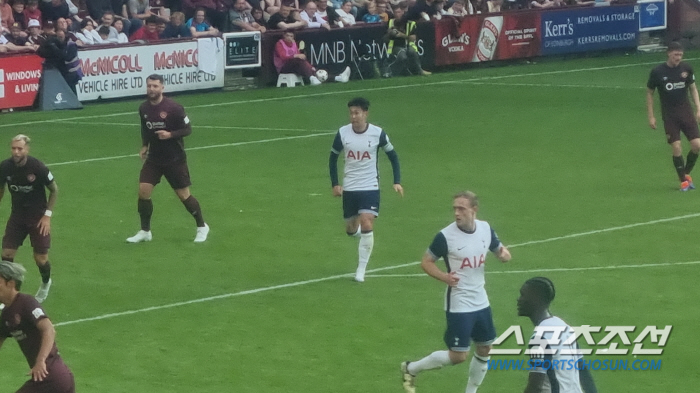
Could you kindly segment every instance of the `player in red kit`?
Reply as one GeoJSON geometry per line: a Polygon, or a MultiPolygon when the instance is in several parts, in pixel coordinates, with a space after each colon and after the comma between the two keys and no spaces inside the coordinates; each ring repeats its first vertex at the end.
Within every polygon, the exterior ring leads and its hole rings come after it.
{"type": "Polygon", "coordinates": [[[5,307],[0,315],[0,349],[6,339],[10,337],[15,338],[30,368],[31,379],[24,383],[16,393],[75,393],[75,385],[73,375],[60,356],[55,342],[55,331],[52,323],[38,302],[31,296],[19,292],[24,279],[25,270],[21,265],[3,260],[0,264],[0,301],[5,307]]]}
{"type": "Polygon", "coordinates": [[[696,86],[694,73],[692,67],[687,63],[682,61],[683,55],[683,48],[678,42],[672,42],[668,47],[667,52],[668,60],[651,71],[647,86],[646,100],[649,124],[652,129],[657,128],[653,107],[653,94],[655,90],[659,91],[664,127],[668,143],[672,146],[673,163],[680,181],[680,190],[685,191],[695,188],[690,174],[697,160],[700,149],[700,132],[697,125],[700,120],[700,100],[696,86]],[[691,150],[688,154],[685,163],[682,154],[681,131],[691,143],[691,150]],[[689,91],[696,107],[694,112],[688,98],[689,91]]]}
{"type": "Polygon", "coordinates": [[[197,227],[194,242],[200,243],[206,241],[209,231],[209,227],[204,221],[198,200],[191,194],[189,188],[191,184],[186,158],[183,138],[191,134],[191,127],[190,122],[182,106],[169,98],[163,96],[164,80],[161,75],[154,74],[147,77],[147,101],[140,106],[139,113],[141,124],[142,147],[139,154],[144,162],[140,174],[139,182],[138,207],[141,223],[141,230],[134,236],[127,238],[127,242],[134,243],[153,240],[150,225],[153,208],[151,197],[153,189],[164,176],[186,208],[195,219],[197,227]]]}
{"type": "Polygon", "coordinates": [[[30,145],[30,138],[25,135],[19,134],[12,139],[11,144],[12,157],[0,163],[0,201],[6,184],[12,198],[12,205],[11,212],[2,241],[2,260],[13,261],[18,248],[22,245],[28,235],[33,249],[34,259],[39,269],[42,279],[42,283],[35,297],[40,304],[47,298],[51,284],[51,265],[48,258],[48,252],[51,241],[50,233],[52,212],[57,199],[58,187],[51,172],[41,161],[29,155],[30,145]],[[49,196],[47,201],[45,188],[49,190],[49,196]]]}

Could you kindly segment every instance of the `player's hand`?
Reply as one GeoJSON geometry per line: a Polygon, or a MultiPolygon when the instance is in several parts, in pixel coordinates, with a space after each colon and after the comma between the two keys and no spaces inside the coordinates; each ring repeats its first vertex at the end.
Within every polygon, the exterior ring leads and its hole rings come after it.
{"type": "Polygon", "coordinates": [[[32,376],[32,380],[35,381],[39,382],[44,380],[48,375],[49,374],[46,367],[45,361],[41,360],[43,361],[37,361],[32,369],[31,369],[29,374],[32,376]]]}
{"type": "Polygon", "coordinates": [[[142,161],[145,161],[147,158],[148,150],[148,146],[144,146],[140,149],[139,154],[139,155],[142,161]]]}
{"type": "Polygon", "coordinates": [[[342,186],[338,185],[337,185],[332,188],[332,190],[333,196],[338,197],[342,196],[343,191],[342,186]]]}
{"type": "Polygon", "coordinates": [[[36,225],[39,229],[41,237],[42,236],[46,236],[50,234],[50,222],[51,218],[48,216],[44,215],[39,221],[40,222],[36,225]]]}
{"type": "Polygon", "coordinates": [[[160,130],[155,132],[160,140],[166,140],[171,138],[172,136],[171,132],[164,130],[160,130]]]}
{"type": "Polygon", "coordinates": [[[404,192],[402,186],[399,184],[395,184],[394,183],[393,188],[396,192],[400,194],[401,198],[402,197],[404,196],[404,192]]]}
{"type": "Polygon", "coordinates": [[[456,276],[456,272],[452,271],[454,272],[447,273],[442,280],[443,281],[449,286],[454,287],[458,284],[459,280],[460,279],[456,276]]]}
{"type": "Polygon", "coordinates": [[[656,121],[655,117],[650,117],[649,120],[649,124],[652,129],[657,129],[656,121]]]}

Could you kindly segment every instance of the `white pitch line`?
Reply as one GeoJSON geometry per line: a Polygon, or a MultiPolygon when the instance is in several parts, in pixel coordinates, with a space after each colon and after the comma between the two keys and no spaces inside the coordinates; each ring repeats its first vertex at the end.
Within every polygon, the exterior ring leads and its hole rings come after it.
{"type": "MultiPolygon", "coordinates": [[[[495,271],[487,271],[486,274],[511,274],[532,273],[574,271],[605,270],[654,267],[676,266],[683,265],[695,265],[700,264],[700,261],[689,261],[687,262],[679,262],[657,263],[644,264],[626,265],[615,265],[603,266],[585,267],[563,268],[545,268],[541,269],[519,270],[495,271]]],[[[366,275],[366,277],[376,278],[383,277],[391,278],[400,277],[426,277],[426,274],[422,274],[388,274],[366,275]]]]}
{"type": "Polygon", "coordinates": [[[600,85],[591,85],[569,84],[553,84],[545,83],[541,84],[531,83],[508,83],[486,82],[463,82],[466,83],[476,85],[501,86],[512,87],[534,87],[557,88],[595,88],[604,89],[623,90],[621,89],[630,90],[635,90],[646,89],[646,86],[634,86],[600,85]]]}
{"type": "MultiPolygon", "coordinates": [[[[328,130],[308,129],[286,128],[255,127],[233,126],[218,126],[198,125],[194,125],[193,128],[200,129],[202,128],[207,129],[228,129],[243,130],[266,131],[283,131],[306,132],[331,132],[328,130]]],[[[130,123],[95,122],[89,122],[71,121],[71,124],[99,125],[133,127],[140,127],[140,124],[130,123]]],[[[56,122],[68,122],[65,120],[56,120],[56,122]]]]}
{"type": "MultiPolygon", "coordinates": [[[[62,326],[91,321],[99,320],[140,313],[159,310],[222,299],[260,293],[278,289],[289,288],[338,279],[352,277],[355,273],[349,273],[320,278],[277,285],[236,292],[157,306],[100,315],[98,316],[56,323],[55,326],[62,326]]],[[[649,225],[700,216],[700,214],[693,214],[621,226],[579,233],[511,245],[510,248],[572,238],[623,229],[627,229],[645,225],[649,225]]],[[[497,272],[500,273],[514,273],[556,271],[566,271],[614,269],[620,268],[643,267],[690,264],[700,264],[700,260],[692,262],[681,262],[664,264],[626,265],[603,267],[569,268],[547,269],[534,269],[526,271],[497,272]]],[[[419,261],[368,270],[369,274],[381,271],[403,268],[420,264],[419,261]]]]}
{"type": "MultiPolygon", "coordinates": [[[[285,137],[239,142],[193,147],[185,149],[187,151],[199,150],[223,147],[239,146],[253,144],[274,142],[278,141],[298,139],[330,135],[335,133],[333,132],[326,132],[324,133],[320,133],[285,137]]],[[[46,165],[52,167],[66,165],[111,160],[134,157],[138,157],[138,154],[131,154],[129,155],[125,155],[95,158],[62,162],[56,163],[51,163],[46,165]]]]}
{"type": "MultiPolygon", "coordinates": [[[[241,101],[231,101],[209,104],[194,105],[188,106],[188,109],[195,108],[202,108],[253,103],[276,101],[294,99],[303,99],[311,97],[317,97],[355,93],[370,91],[387,90],[441,85],[457,83],[466,83],[478,81],[517,78],[531,76],[539,76],[570,73],[590,71],[597,71],[642,66],[660,64],[660,61],[653,62],[631,63],[612,66],[592,67],[567,70],[561,70],[493,76],[441,81],[406,84],[391,86],[379,86],[367,88],[343,90],[339,91],[318,93],[309,93],[289,96],[264,98],[241,101]]],[[[130,115],[136,115],[136,111],[127,112],[86,116],[79,116],[59,119],[39,120],[16,123],[12,123],[0,124],[0,128],[59,122],[62,121],[73,121],[99,118],[114,117],[130,115]]],[[[684,61],[698,60],[698,58],[688,58],[684,61]]]]}

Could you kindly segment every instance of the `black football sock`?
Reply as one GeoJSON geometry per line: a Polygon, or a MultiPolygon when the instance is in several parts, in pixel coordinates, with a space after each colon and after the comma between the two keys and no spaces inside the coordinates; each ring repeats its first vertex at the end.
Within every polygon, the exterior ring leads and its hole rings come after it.
{"type": "Polygon", "coordinates": [[[51,274],[51,265],[49,261],[48,260],[45,264],[41,265],[42,264],[37,264],[42,280],[43,283],[45,284],[49,282],[51,274]]]}
{"type": "Polygon", "coordinates": [[[681,182],[685,181],[685,170],[684,161],[682,156],[673,156],[673,160],[674,166],[677,172],[679,179],[681,182]]]}
{"type": "Polygon", "coordinates": [[[195,219],[197,227],[204,227],[205,225],[204,218],[203,220],[201,209],[198,200],[194,196],[190,195],[187,199],[182,202],[185,207],[195,219]]]}
{"type": "Polygon", "coordinates": [[[151,218],[153,211],[153,204],[151,199],[138,199],[138,212],[140,216],[141,225],[141,229],[145,231],[150,231],[150,226],[151,218]]]}
{"type": "Polygon", "coordinates": [[[685,172],[686,174],[690,174],[698,158],[698,153],[693,153],[695,152],[690,151],[687,156],[685,168],[685,172]]]}

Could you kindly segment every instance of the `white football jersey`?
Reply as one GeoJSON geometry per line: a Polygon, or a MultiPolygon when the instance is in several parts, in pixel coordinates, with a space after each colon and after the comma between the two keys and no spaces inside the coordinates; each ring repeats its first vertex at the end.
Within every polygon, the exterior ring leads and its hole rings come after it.
{"type": "Polygon", "coordinates": [[[564,321],[560,317],[553,316],[544,320],[536,327],[529,343],[530,350],[534,352],[530,355],[532,360],[549,360],[546,364],[550,367],[534,367],[529,372],[545,373],[546,377],[542,388],[541,393],[583,393],[579,377],[579,372],[575,364],[582,357],[578,352],[578,347],[575,341],[570,344],[563,344],[576,332],[564,321]],[[556,352],[548,354],[541,351],[533,351],[533,347],[556,352]]]}
{"type": "Polygon", "coordinates": [[[437,261],[441,256],[445,261],[449,272],[456,272],[459,281],[456,287],[447,287],[445,303],[445,311],[456,313],[477,311],[489,307],[489,302],[485,287],[485,265],[487,251],[495,252],[501,247],[501,243],[494,231],[486,221],[475,220],[476,227],[473,233],[463,232],[454,222],[445,228],[436,236],[428,250],[437,261]]]}
{"type": "Polygon", "coordinates": [[[378,151],[381,147],[387,153],[394,149],[387,135],[380,127],[370,124],[365,132],[361,133],[354,132],[351,123],[340,128],[335,138],[331,151],[337,154],[344,152],[344,172],[343,189],[347,191],[379,190],[378,155],[378,151]]]}

